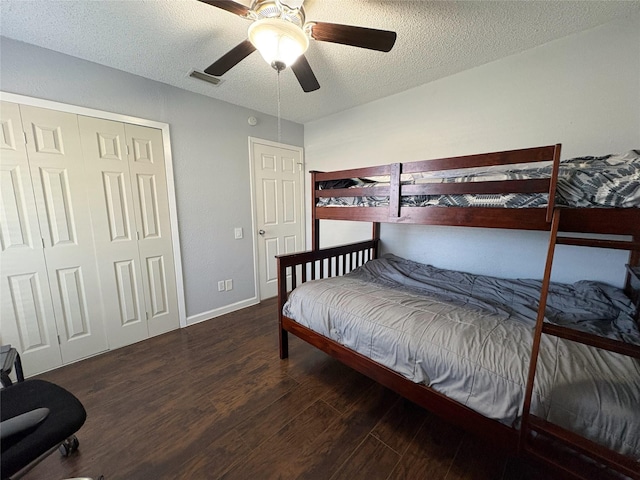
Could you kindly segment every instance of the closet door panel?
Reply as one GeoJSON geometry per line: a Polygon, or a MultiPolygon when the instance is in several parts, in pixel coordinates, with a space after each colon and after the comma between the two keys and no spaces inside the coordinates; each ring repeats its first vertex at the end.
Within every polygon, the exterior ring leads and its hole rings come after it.
{"type": "Polygon", "coordinates": [[[87,176],[87,184],[90,192],[90,204],[97,255],[97,263],[102,285],[102,292],[105,308],[105,325],[110,347],[115,348],[142,340],[149,337],[145,306],[142,269],[140,263],[130,175],[126,147],[124,124],[91,117],[78,116],[78,120],[87,176]]]}
{"type": "Polygon", "coordinates": [[[41,230],[45,247],[44,251],[56,320],[63,362],[67,363],[107,350],[107,343],[104,328],[99,279],[97,269],[82,153],[76,115],[28,106],[21,106],[22,123],[27,139],[27,150],[41,230]]]}
{"type": "Polygon", "coordinates": [[[26,151],[19,108],[17,104],[2,102],[0,112],[0,300],[0,313],[2,317],[0,340],[1,344],[10,344],[17,349],[22,358],[25,375],[32,375],[60,366],[62,362],[57,336],[56,326],[33,190],[26,151]]]}
{"type": "Polygon", "coordinates": [[[19,110],[17,104],[2,102],[0,111],[2,128],[0,132],[0,197],[2,201],[0,217],[0,244],[3,256],[3,267],[8,262],[22,260],[21,255],[31,256],[34,251],[42,252],[42,244],[25,146],[19,110]]]}
{"type": "Polygon", "coordinates": [[[55,247],[66,244],[74,246],[77,242],[75,231],[75,224],[71,207],[70,189],[69,184],[68,171],[65,169],[42,167],[40,169],[40,182],[43,192],[43,197],[50,237],[50,246],[55,247]]]}
{"type": "Polygon", "coordinates": [[[139,236],[138,244],[142,266],[145,300],[149,314],[149,332],[151,336],[160,334],[179,327],[175,274],[172,245],[162,132],[157,129],[125,124],[125,130],[129,149],[130,170],[132,181],[134,210],[139,236]]]}

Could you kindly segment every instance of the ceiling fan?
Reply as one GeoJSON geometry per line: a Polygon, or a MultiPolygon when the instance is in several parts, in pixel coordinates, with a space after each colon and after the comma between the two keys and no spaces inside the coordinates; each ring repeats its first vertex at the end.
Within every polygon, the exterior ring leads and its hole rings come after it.
{"type": "Polygon", "coordinates": [[[341,44],[385,52],[389,52],[395,44],[396,32],[323,22],[307,22],[302,0],[253,0],[251,8],[231,0],[198,0],[252,21],[248,31],[248,39],[238,45],[205,69],[205,73],[214,76],[221,76],[257,49],[268,63],[279,72],[290,66],[304,91],[309,92],[317,90],[320,86],[304,54],[309,45],[309,37],[315,40],[341,44]]]}

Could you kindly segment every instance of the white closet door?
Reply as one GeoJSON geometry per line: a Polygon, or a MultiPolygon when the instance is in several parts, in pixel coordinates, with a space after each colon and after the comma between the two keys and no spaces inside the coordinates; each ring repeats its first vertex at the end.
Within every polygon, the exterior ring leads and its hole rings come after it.
{"type": "Polygon", "coordinates": [[[152,337],[179,327],[175,274],[173,257],[163,143],[161,130],[152,128],[125,124],[125,129],[129,151],[130,169],[132,180],[134,208],[139,237],[138,243],[142,267],[145,296],[149,318],[149,333],[152,337]]]}
{"type": "Polygon", "coordinates": [[[26,151],[19,108],[17,104],[2,102],[0,109],[0,261],[0,284],[1,320],[0,342],[14,346],[21,355],[25,375],[31,375],[60,366],[62,362],[41,237],[26,151]]]}
{"type": "Polygon", "coordinates": [[[45,247],[45,255],[63,361],[67,363],[106,350],[107,345],[103,322],[99,280],[97,274],[89,209],[77,119],[76,115],[21,105],[23,128],[27,137],[27,149],[40,225],[45,247]]]}
{"type": "Polygon", "coordinates": [[[135,220],[124,124],[117,122],[90,117],[78,116],[80,135],[84,155],[87,187],[91,193],[89,197],[97,256],[97,264],[101,282],[105,314],[105,326],[110,348],[116,348],[145,339],[149,336],[146,316],[144,294],[135,220]]]}

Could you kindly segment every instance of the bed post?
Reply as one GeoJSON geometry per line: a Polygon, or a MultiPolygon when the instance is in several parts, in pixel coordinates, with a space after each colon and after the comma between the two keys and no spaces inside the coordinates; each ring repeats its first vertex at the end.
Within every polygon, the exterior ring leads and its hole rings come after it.
{"type": "Polygon", "coordinates": [[[389,199],[389,217],[394,219],[400,217],[401,193],[401,181],[402,165],[399,163],[390,164],[390,176],[389,199]]]}
{"type": "MultiPolygon", "coordinates": [[[[636,322],[640,327],[640,250],[633,250],[630,251],[624,290],[636,307],[635,318],[636,322]]],[[[640,242],[640,234],[633,234],[633,242],[640,242]]]]}
{"type": "Polygon", "coordinates": [[[276,258],[277,262],[278,280],[278,311],[279,333],[279,353],[280,359],[288,358],[288,332],[283,327],[283,307],[287,299],[287,295],[286,288],[287,284],[286,277],[286,267],[282,266],[281,258],[278,255],[276,258]]]}
{"type": "Polygon", "coordinates": [[[559,172],[560,155],[561,149],[561,144],[556,144],[554,150],[553,157],[552,172],[549,186],[549,190],[548,203],[546,215],[546,222],[551,223],[554,212],[555,204],[555,200],[558,176],[559,172]]]}
{"type": "Polygon", "coordinates": [[[311,249],[314,251],[318,250],[320,246],[319,235],[319,221],[316,217],[316,198],[315,193],[317,186],[316,178],[316,174],[322,172],[314,171],[310,171],[311,177],[311,249]]]}
{"type": "Polygon", "coordinates": [[[372,239],[375,243],[373,248],[372,251],[372,259],[376,259],[379,258],[379,251],[380,229],[380,222],[374,222],[372,225],[372,239]]]}

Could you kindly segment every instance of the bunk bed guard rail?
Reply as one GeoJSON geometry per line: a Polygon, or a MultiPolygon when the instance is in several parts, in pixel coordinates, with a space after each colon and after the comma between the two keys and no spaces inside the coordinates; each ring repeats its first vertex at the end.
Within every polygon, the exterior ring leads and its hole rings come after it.
{"type": "Polygon", "coordinates": [[[331,206],[312,208],[313,222],[323,219],[336,219],[396,223],[422,223],[447,225],[451,224],[524,229],[548,230],[554,208],[561,144],[491,153],[393,164],[328,172],[311,171],[313,196],[312,200],[315,207],[319,199],[330,197],[389,197],[388,207],[354,207],[344,208],[331,206]],[[410,196],[481,194],[531,194],[548,193],[548,206],[543,209],[536,209],[540,215],[531,215],[531,209],[522,209],[483,207],[453,207],[439,208],[402,206],[402,198],[410,196]],[[442,178],[449,171],[483,167],[512,166],[553,161],[550,177],[544,178],[508,180],[493,180],[466,182],[405,184],[401,180],[403,174],[434,174],[442,178]],[[388,177],[388,184],[377,186],[339,188],[327,188],[327,181],[339,186],[341,181],[357,178],[380,177],[388,177]],[[471,212],[474,218],[469,218],[471,212]]]}

